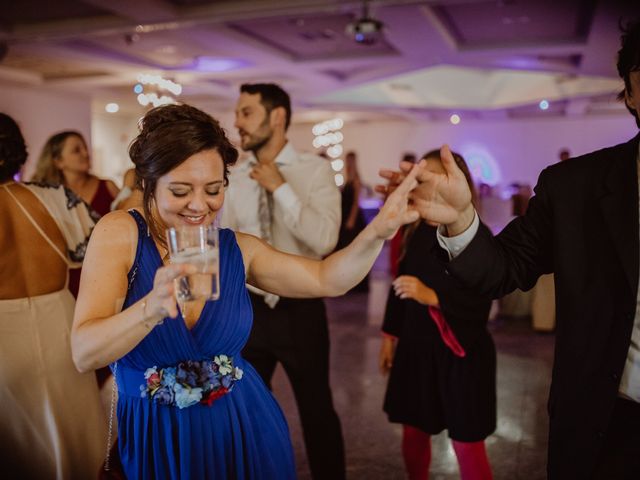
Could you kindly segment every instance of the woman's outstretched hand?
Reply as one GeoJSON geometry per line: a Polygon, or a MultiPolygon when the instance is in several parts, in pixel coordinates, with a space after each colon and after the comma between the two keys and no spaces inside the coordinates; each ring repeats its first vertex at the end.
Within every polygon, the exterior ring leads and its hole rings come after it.
{"type": "Polygon", "coordinates": [[[422,161],[410,169],[387,197],[381,209],[371,223],[374,228],[378,238],[387,239],[391,238],[401,226],[415,221],[421,217],[410,201],[411,191],[418,186],[417,177],[424,168],[426,162],[422,161]]]}
{"type": "MultiPolygon", "coordinates": [[[[417,174],[417,186],[410,195],[414,207],[419,213],[422,218],[433,224],[441,224],[446,226],[448,235],[452,236],[463,232],[473,221],[474,213],[470,188],[462,170],[458,167],[448,146],[444,145],[440,151],[444,172],[438,171],[432,171],[428,168],[422,168],[417,174]]],[[[380,175],[388,181],[387,185],[376,187],[376,191],[391,196],[408,175],[411,164],[403,162],[399,171],[381,170],[380,175]]]]}

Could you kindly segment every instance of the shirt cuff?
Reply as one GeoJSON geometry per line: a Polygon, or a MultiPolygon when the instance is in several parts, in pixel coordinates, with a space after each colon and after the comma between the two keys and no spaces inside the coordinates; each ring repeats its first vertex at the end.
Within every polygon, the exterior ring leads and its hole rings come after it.
{"type": "Polygon", "coordinates": [[[474,209],[474,218],[470,226],[465,231],[458,235],[453,237],[447,237],[444,235],[446,226],[441,225],[437,227],[437,240],[441,247],[446,250],[449,256],[449,260],[455,258],[463,252],[465,248],[469,245],[475,236],[479,228],[479,218],[474,209]]]}

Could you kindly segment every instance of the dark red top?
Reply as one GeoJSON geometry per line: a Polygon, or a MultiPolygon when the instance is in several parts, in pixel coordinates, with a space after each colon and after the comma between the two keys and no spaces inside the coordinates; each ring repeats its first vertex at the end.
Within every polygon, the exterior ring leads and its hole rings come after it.
{"type": "Polygon", "coordinates": [[[100,179],[98,188],[93,198],[90,203],[90,206],[98,213],[102,216],[106,215],[111,209],[111,204],[115,197],[111,195],[107,187],[107,181],[100,179]]]}
{"type": "MultiPolygon", "coordinates": [[[[93,198],[90,203],[91,208],[101,216],[103,216],[110,211],[111,203],[114,199],[107,187],[107,181],[100,179],[99,182],[98,188],[93,198]]],[[[77,298],[79,287],[81,268],[71,269],[69,277],[69,289],[75,298],[77,298]]]]}

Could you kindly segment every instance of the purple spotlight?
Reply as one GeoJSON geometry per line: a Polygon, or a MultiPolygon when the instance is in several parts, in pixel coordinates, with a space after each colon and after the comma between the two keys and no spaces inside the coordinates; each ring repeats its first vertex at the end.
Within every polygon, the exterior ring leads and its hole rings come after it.
{"type": "Polygon", "coordinates": [[[242,68],[250,65],[250,63],[240,59],[225,58],[201,56],[196,58],[193,68],[199,71],[208,72],[223,72],[242,68]]]}

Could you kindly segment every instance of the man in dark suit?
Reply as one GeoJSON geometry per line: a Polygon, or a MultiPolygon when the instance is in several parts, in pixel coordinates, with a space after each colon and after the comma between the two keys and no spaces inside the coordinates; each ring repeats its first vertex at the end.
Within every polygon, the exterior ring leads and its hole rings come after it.
{"type": "MultiPolygon", "coordinates": [[[[439,224],[438,237],[440,244],[449,254],[448,272],[466,285],[499,297],[517,288],[527,290],[534,286],[540,275],[553,272],[555,276],[557,333],[553,374],[548,406],[550,421],[548,473],[552,480],[619,479],[640,479],[640,297],[638,293],[639,263],[639,135],[627,142],[550,166],[542,172],[525,215],[514,220],[495,238],[477,218],[466,181],[446,146],[441,150],[446,173],[423,172],[413,198],[423,218],[439,224]]],[[[622,36],[622,47],[618,53],[618,71],[626,86],[620,95],[640,128],[640,26],[639,22],[628,25],[622,36]]]]}

